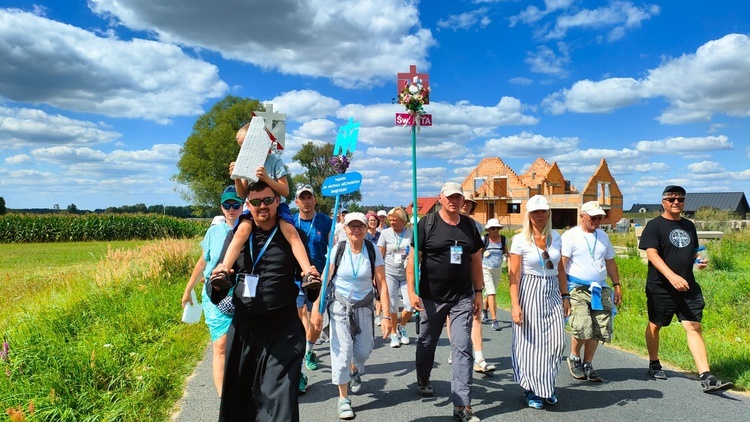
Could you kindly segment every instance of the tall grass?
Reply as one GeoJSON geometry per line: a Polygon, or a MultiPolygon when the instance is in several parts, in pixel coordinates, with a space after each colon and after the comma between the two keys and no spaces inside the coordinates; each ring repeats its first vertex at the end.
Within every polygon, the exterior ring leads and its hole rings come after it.
{"type": "Polygon", "coordinates": [[[189,326],[180,323],[180,297],[196,256],[195,241],[157,241],[134,250],[111,250],[105,259],[90,269],[47,280],[54,285],[44,290],[44,294],[26,295],[22,302],[10,307],[13,313],[4,315],[0,333],[9,346],[9,353],[0,360],[0,407],[12,420],[47,421],[124,421],[167,420],[171,405],[180,397],[184,381],[202,355],[207,338],[205,328],[200,325],[189,326]]]}

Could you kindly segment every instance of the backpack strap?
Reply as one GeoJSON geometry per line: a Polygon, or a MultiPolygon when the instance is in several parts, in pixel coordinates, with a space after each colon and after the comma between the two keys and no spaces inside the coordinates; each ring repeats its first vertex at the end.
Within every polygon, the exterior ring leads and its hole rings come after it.
{"type": "Polygon", "coordinates": [[[486,234],[483,236],[483,240],[484,248],[486,249],[488,247],[489,243],[489,236],[490,235],[486,234]]]}
{"type": "Polygon", "coordinates": [[[507,250],[506,245],[507,239],[504,235],[500,235],[501,237],[501,243],[503,251],[503,253],[507,253],[507,250]]]}

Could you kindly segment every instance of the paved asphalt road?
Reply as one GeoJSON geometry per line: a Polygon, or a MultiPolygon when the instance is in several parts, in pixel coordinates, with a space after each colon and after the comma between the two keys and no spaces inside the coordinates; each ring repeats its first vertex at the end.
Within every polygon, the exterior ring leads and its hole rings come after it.
{"type": "MultiPolygon", "coordinates": [[[[750,421],[750,395],[730,392],[709,395],[702,392],[694,376],[665,368],[669,379],[665,381],[650,379],[647,373],[647,359],[606,346],[599,346],[594,366],[605,381],[601,384],[572,379],[564,360],[557,381],[558,404],[537,410],[526,407],[521,389],[512,379],[510,356],[511,323],[508,312],[498,311],[503,330],[496,332],[483,324],[484,349],[485,359],[499,368],[490,376],[475,373],[472,404],[476,415],[484,421],[659,421],[750,421]]],[[[423,398],[416,393],[414,337],[411,344],[392,350],[384,340],[376,339],[376,347],[369,360],[361,394],[351,396],[353,408],[358,422],[451,421],[450,385],[449,344],[444,332],[436,353],[436,364],[431,376],[435,394],[433,398],[423,398]]],[[[186,391],[172,420],[178,422],[217,421],[219,404],[211,377],[211,355],[209,347],[204,358],[188,381],[186,391]]],[[[312,372],[305,370],[311,380],[308,392],[300,398],[301,421],[337,421],[337,389],[330,381],[329,352],[326,343],[315,348],[322,361],[319,369],[312,372]]],[[[413,336],[414,324],[410,323],[408,329],[413,336]]]]}

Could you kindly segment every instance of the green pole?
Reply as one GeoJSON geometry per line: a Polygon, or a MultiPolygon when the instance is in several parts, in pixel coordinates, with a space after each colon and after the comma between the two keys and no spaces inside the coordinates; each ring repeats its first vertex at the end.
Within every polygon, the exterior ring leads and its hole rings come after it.
{"type": "Polygon", "coordinates": [[[414,257],[413,263],[415,286],[415,292],[419,297],[419,269],[418,248],[417,211],[417,175],[416,142],[416,120],[420,117],[418,113],[414,113],[415,123],[411,126],[412,149],[412,181],[413,211],[412,220],[414,224],[413,228],[414,250],[413,249],[414,257]]]}

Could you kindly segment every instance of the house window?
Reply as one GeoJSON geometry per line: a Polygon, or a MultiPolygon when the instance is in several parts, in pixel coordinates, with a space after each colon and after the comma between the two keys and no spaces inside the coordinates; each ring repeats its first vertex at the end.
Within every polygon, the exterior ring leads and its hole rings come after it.
{"type": "Polygon", "coordinates": [[[507,205],[507,210],[508,214],[518,214],[522,211],[520,211],[521,207],[521,204],[510,203],[508,204],[507,205]]]}
{"type": "Polygon", "coordinates": [[[486,180],[486,178],[482,178],[484,177],[480,178],[474,178],[474,189],[473,189],[475,192],[480,190],[481,187],[485,184],[486,180]]]}

